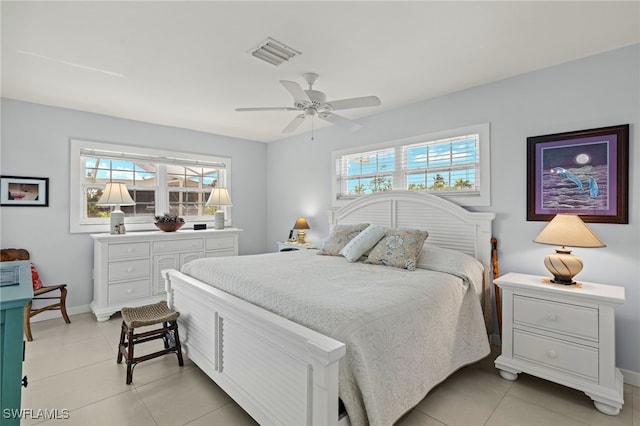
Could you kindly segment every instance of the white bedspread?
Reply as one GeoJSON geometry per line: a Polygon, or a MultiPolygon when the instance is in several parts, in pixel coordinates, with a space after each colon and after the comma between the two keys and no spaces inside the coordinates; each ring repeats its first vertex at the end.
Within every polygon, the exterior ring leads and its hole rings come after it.
{"type": "Polygon", "coordinates": [[[339,394],[346,408],[352,425],[390,425],[419,402],[436,385],[458,368],[481,359],[490,352],[481,309],[474,286],[481,285],[482,275],[481,266],[457,260],[452,263],[456,276],[439,271],[447,270],[446,260],[438,259],[434,268],[438,271],[420,269],[411,271],[391,267],[347,262],[343,257],[317,256],[315,249],[292,252],[233,257],[198,259],[183,266],[182,272],[346,344],[346,357],[340,362],[339,394]]]}

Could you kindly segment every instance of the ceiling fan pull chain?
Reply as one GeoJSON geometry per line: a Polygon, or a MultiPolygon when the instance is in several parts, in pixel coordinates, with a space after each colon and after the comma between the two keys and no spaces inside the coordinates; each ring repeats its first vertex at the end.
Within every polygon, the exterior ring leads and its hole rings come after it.
{"type": "Polygon", "coordinates": [[[314,116],[312,116],[311,123],[311,139],[313,142],[314,138],[314,116]]]}

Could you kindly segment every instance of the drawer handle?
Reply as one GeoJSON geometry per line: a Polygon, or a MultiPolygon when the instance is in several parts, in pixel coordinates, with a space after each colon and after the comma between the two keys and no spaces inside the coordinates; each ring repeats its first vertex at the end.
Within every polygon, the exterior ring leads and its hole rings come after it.
{"type": "Polygon", "coordinates": [[[558,357],[557,353],[553,350],[548,350],[546,354],[547,354],[548,357],[552,359],[556,359],[558,357]]]}
{"type": "Polygon", "coordinates": [[[556,321],[558,320],[558,316],[555,314],[548,314],[547,317],[548,320],[551,321],[556,321]]]}

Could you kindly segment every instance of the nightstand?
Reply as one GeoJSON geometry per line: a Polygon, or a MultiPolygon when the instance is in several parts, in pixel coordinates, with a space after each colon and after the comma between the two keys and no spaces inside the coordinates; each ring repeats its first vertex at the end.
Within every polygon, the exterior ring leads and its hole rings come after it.
{"type": "Polygon", "coordinates": [[[278,251],[303,250],[309,249],[313,247],[311,243],[307,243],[301,244],[297,242],[293,241],[287,241],[285,242],[277,242],[278,247],[278,251]]]}
{"type": "Polygon", "coordinates": [[[502,377],[508,380],[516,380],[519,373],[524,372],[582,391],[591,398],[599,411],[609,415],[618,415],[623,404],[623,379],[620,370],[615,367],[615,326],[614,309],[625,302],[625,288],[586,282],[570,286],[550,284],[545,277],[513,273],[509,273],[493,281],[502,289],[502,354],[494,361],[502,377]]]}

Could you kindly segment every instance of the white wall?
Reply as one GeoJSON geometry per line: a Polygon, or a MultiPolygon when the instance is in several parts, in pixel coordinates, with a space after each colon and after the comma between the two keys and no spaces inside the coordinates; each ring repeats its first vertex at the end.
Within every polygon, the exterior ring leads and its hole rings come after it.
{"type": "Polygon", "coordinates": [[[585,267],[579,279],[626,287],[626,304],[617,310],[617,363],[619,367],[640,374],[640,267],[640,208],[638,195],[640,174],[640,152],[636,147],[640,110],[640,46],[636,45],[474,88],[360,120],[366,126],[357,133],[349,134],[334,126],[315,131],[315,141],[307,134],[269,144],[267,152],[268,164],[268,220],[267,247],[272,251],[276,249],[275,241],[285,239],[297,216],[307,216],[311,228],[307,239],[314,242],[328,234],[328,220],[324,213],[331,208],[331,151],[397,139],[485,122],[491,122],[492,203],[490,208],[476,208],[497,212],[493,233],[498,238],[501,273],[513,271],[544,275],[548,274],[541,260],[553,247],[535,244],[532,240],[546,223],[526,221],[526,137],[630,123],[630,184],[629,195],[630,221],[629,225],[593,224],[592,228],[608,245],[602,249],[577,249],[573,252],[584,259],[585,267]]]}
{"type": "Polygon", "coordinates": [[[244,229],[239,238],[240,254],[260,253],[265,251],[266,219],[264,208],[266,201],[266,145],[262,143],[128,120],[17,101],[2,99],[1,124],[0,171],[2,175],[49,177],[49,207],[1,207],[0,212],[1,247],[20,247],[29,249],[45,283],[65,282],[69,285],[68,306],[71,313],[86,310],[93,297],[92,279],[93,247],[89,234],[69,234],[69,138],[75,138],[141,146],[149,148],[225,156],[232,158],[232,174],[233,226],[244,229]]]}

